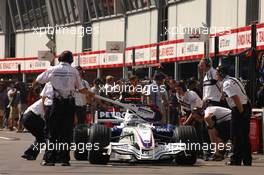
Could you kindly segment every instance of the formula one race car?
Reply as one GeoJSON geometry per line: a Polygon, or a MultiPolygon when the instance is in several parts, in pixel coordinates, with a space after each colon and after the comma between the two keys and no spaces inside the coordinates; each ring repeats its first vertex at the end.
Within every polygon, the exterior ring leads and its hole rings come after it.
{"type": "Polygon", "coordinates": [[[131,104],[125,104],[102,97],[97,96],[98,99],[104,100],[128,109],[124,118],[117,118],[124,121],[121,124],[110,129],[103,125],[95,124],[91,126],[86,126],[84,125],[75,127],[74,138],[75,143],[88,143],[92,145],[97,145],[97,149],[91,149],[88,151],[81,151],[77,149],[74,154],[75,158],[78,160],[88,160],[93,164],[108,164],[111,155],[116,154],[116,159],[127,161],[147,161],[156,160],[156,161],[164,159],[173,161],[174,159],[177,164],[184,165],[194,165],[197,159],[197,150],[191,148],[192,143],[197,143],[197,137],[195,129],[190,126],[183,126],[177,127],[170,125],[165,125],[157,124],[161,116],[159,111],[156,108],[144,106],[138,106],[131,104]]]}

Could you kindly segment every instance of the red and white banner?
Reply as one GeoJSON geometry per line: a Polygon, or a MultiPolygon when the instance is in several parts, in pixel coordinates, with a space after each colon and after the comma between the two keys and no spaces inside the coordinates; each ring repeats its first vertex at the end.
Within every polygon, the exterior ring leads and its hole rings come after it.
{"type": "Polygon", "coordinates": [[[8,59],[0,61],[0,73],[18,73],[19,66],[20,64],[21,72],[24,73],[41,72],[45,70],[50,67],[50,62],[48,61],[40,61],[36,58],[29,58],[27,59],[8,59]]]}
{"type": "MultiPolygon", "coordinates": [[[[195,42],[187,43],[182,40],[174,40],[160,43],[159,50],[160,58],[159,56],[160,62],[166,62],[179,61],[199,59],[204,56],[204,46],[203,42],[195,42]]],[[[94,51],[90,52],[86,52],[77,54],[74,54],[74,61],[73,66],[79,65],[88,69],[103,68],[111,68],[124,66],[122,53],[106,53],[106,51],[94,51]]],[[[232,30],[223,34],[219,34],[219,50],[220,54],[225,54],[229,52],[235,53],[251,47],[251,27],[249,26],[248,26],[232,30]]],[[[21,72],[40,72],[45,70],[50,67],[50,63],[47,61],[40,61],[35,58],[16,58],[12,59],[6,59],[0,60],[0,74],[9,73],[17,73],[19,63],[21,66],[21,72]]],[[[131,65],[133,61],[133,49],[135,49],[135,59],[136,65],[149,64],[156,62],[157,44],[153,43],[155,44],[151,44],[127,48],[125,53],[126,55],[125,65],[131,65]]],[[[257,50],[264,50],[264,23],[262,24],[257,24],[257,50]]],[[[210,55],[214,55],[214,36],[211,36],[210,41],[210,55]]],[[[58,63],[57,58],[55,63],[58,63]]]]}
{"type": "Polygon", "coordinates": [[[104,54],[100,54],[100,61],[99,63],[100,67],[105,68],[118,67],[122,67],[123,65],[123,53],[102,53],[104,54]]]}

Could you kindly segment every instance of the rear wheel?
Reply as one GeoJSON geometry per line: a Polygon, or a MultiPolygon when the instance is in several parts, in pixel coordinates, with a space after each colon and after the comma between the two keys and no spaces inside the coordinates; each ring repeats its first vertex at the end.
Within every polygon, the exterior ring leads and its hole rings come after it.
{"type": "Polygon", "coordinates": [[[195,128],[191,126],[181,126],[174,129],[174,140],[177,144],[177,142],[185,143],[187,148],[184,153],[184,151],[183,151],[178,154],[175,159],[176,163],[180,165],[192,165],[196,163],[198,150],[194,147],[197,142],[197,136],[195,128]],[[194,143],[192,146],[190,145],[193,143],[194,143]]]}
{"type": "Polygon", "coordinates": [[[106,151],[104,148],[104,147],[108,146],[110,142],[110,138],[111,134],[110,129],[106,127],[103,125],[94,125],[91,127],[90,138],[90,142],[93,146],[93,149],[89,151],[89,155],[88,155],[90,163],[93,164],[107,164],[109,161],[110,157],[109,155],[105,155],[106,151]]]}
{"type": "Polygon", "coordinates": [[[79,124],[81,125],[77,125],[74,129],[73,136],[74,142],[76,145],[76,150],[74,152],[74,158],[77,160],[88,160],[88,150],[84,149],[87,142],[88,144],[89,138],[89,126],[86,124],[79,124]],[[82,147],[83,149],[79,149],[79,146],[77,146],[81,144],[83,144],[84,146],[82,147]]]}

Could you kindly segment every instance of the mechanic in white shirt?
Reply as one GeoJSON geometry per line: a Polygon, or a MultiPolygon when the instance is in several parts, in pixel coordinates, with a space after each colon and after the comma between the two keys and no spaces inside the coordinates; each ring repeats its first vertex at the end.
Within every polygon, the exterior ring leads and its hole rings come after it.
{"type": "Polygon", "coordinates": [[[216,80],[216,70],[212,67],[211,62],[212,61],[208,58],[203,58],[200,62],[198,66],[204,75],[203,84],[203,101],[205,109],[208,106],[222,106],[221,103],[221,97],[222,95],[221,90],[221,86],[222,86],[220,82],[216,80]]]}
{"type": "Polygon", "coordinates": [[[44,143],[45,143],[45,139],[44,130],[45,122],[43,118],[44,114],[43,100],[41,99],[40,99],[27,108],[23,115],[22,119],[22,123],[27,130],[35,137],[35,141],[34,142],[24,153],[21,157],[28,160],[36,160],[37,157],[40,151],[40,147],[39,146],[44,143]]]}
{"type": "MultiPolygon", "coordinates": [[[[50,82],[54,92],[54,95],[52,99],[53,102],[50,113],[49,118],[50,119],[45,122],[49,129],[49,142],[54,144],[57,143],[68,144],[69,149],[72,140],[72,136],[74,117],[75,108],[74,93],[78,88],[81,93],[93,94],[83,87],[81,83],[81,79],[78,71],[74,67],[70,66],[73,61],[73,54],[69,51],[64,51],[59,57],[59,64],[49,69],[41,74],[37,77],[36,82],[42,84],[50,82]]],[[[47,166],[54,166],[58,161],[62,163],[61,166],[70,166],[70,150],[66,149],[58,148],[61,150],[46,150],[44,157],[45,160],[40,165],[47,166]]]]}
{"type": "Polygon", "coordinates": [[[244,166],[251,166],[252,164],[251,148],[249,136],[250,124],[250,119],[252,112],[251,104],[248,98],[244,87],[242,83],[237,79],[228,75],[228,69],[222,65],[217,68],[217,79],[223,82],[223,91],[226,97],[227,101],[229,105],[232,110],[231,129],[231,133],[232,133],[231,137],[233,149],[233,154],[230,158],[230,162],[227,162],[227,165],[242,165],[242,161],[244,166]]]}
{"type": "Polygon", "coordinates": [[[230,128],[231,114],[231,110],[227,108],[216,106],[210,106],[205,109],[204,114],[204,121],[206,122],[208,130],[209,138],[210,136],[211,143],[215,143],[215,152],[212,158],[214,160],[220,161],[224,159],[224,155],[222,154],[224,150],[219,150],[220,147],[219,144],[223,144],[229,140],[230,138],[230,128]]]}
{"type": "MultiPolygon", "coordinates": [[[[84,94],[79,92],[77,88],[77,90],[75,94],[75,114],[77,118],[77,123],[79,124],[83,124],[85,123],[86,113],[87,106],[86,106],[88,102],[88,97],[84,94]]],[[[82,86],[86,88],[88,90],[90,90],[89,83],[85,80],[83,78],[85,73],[82,67],[78,66],[76,68],[79,72],[81,79],[82,86]]]]}
{"type": "Polygon", "coordinates": [[[201,109],[203,104],[202,100],[200,98],[196,92],[192,91],[187,89],[186,84],[182,81],[178,82],[177,82],[175,86],[176,94],[179,104],[180,102],[181,111],[184,115],[185,113],[187,117],[187,119],[184,124],[190,124],[195,118],[195,114],[196,114],[195,110],[197,109],[201,109]]]}
{"type": "Polygon", "coordinates": [[[35,141],[34,142],[24,153],[21,157],[28,160],[36,160],[37,157],[40,151],[40,145],[44,143],[45,143],[45,139],[46,137],[45,135],[47,128],[45,128],[45,115],[48,120],[48,117],[49,113],[52,103],[51,97],[53,96],[53,90],[51,84],[52,83],[47,83],[40,94],[41,98],[26,109],[24,113],[22,118],[22,122],[26,129],[35,137],[35,141]]]}

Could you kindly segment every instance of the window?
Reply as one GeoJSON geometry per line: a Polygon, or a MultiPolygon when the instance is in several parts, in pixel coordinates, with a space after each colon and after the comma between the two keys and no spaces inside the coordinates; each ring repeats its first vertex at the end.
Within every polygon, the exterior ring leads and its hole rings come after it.
{"type": "Polygon", "coordinates": [[[3,25],[1,17],[0,18],[0,32],[4,31],[3,30],[3,25]]]}
{"type": "Polygon", "coordinates": [[[165,4],[164,3],[161,7],[160,11],[161,15],[161,20],[159,20],[160,26],[161,28],[160,33],[161,31],[160,36],[160,41],[164,41],[168,40],[168,33],[166,29],[168,28],[168,6],[165,4]]]}
{"type": "Polygon", "coordinates": [[[10,11],[10,16],[14,19],[13,23],[14,21],[14,26],[16,30],[22,29],[21,26],[20,20],[19,19],[18,12],[17,8],[16,3],[15,1],[8,0],[9,9],[10,11]]]}
{"type": "MultiPolygon", "coordinates": [[[[83,49],[84,53],[86,51],[91,51],[92,45],[92,39],[91,34],[87,34],[85,31],[83,38],[83,49]]],[[[89,27],[91,27],[91,23],[89,23],[82,26],[85,28],[85,29],[89,27]]]]}
{"type": "Polygon", "coordinates": [[[247,0],[246,13],[246,25],[249,25],[259,20],[259,4],[260,4],[259,0],[247,0]]]}

